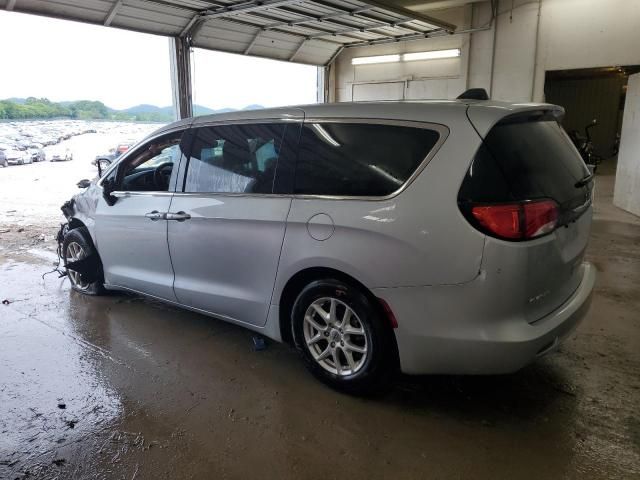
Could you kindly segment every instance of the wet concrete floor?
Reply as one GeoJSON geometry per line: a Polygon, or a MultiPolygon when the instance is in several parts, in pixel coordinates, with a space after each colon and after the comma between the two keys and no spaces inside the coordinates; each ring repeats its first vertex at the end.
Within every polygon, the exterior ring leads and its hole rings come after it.
{"type": "Polygon", "coordinates": [[[599,201],[588,255],[600,272],[589,316],[559,351],[512,375],[491,377],[403,377],[390,392],[376,399],[353,398],[329,390],[307,374],[295,353],[288,347],[271,343],[266,351],[252,351],[251,333],[223,322],[134,297],[118,295],[89,299],[70,291],[67,281],[39,276],[50,268],[50,262],[36,256],[39,252],[17,247],[0,249],[0,298],[12,301],[0,307],[0,479],[40,478],[44,479],[279,478],[346,478],[515,479],[640,478],[640,221],[610,206],[612,177],[599,176],[599,201]]]}

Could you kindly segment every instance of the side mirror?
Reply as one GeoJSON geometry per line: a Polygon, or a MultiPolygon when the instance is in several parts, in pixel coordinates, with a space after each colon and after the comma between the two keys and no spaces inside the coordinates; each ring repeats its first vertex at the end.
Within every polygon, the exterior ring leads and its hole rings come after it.
{"type": "Polygon", "coordinates": [[[78,188],[85,189],[83,188],[87,188],[91,185],[91,181],[87,179],[81,179],[77,184],[78,188]]]}
{"type": "Polygon", "coordinates": [[[102,183],[103,193],[103,197],[109,206],[113,206],[116,202],[117,198],[112,195],[112,192],[115,191],[115,181],[107,179],[102,183]]]}

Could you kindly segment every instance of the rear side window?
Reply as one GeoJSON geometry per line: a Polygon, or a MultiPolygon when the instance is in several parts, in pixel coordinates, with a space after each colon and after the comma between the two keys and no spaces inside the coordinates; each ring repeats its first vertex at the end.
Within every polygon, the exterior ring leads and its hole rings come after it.
{"type": "Polygon", "coordinates": [[[433,130],[420,128],[389,125],[344,123],[311,123],[303,126],[295,175],[295,193],[301,194],[348,196],[385,196],[397,191],[411,176],[433,148],[439,139],[439,133],[433,130]]]}
{"type": "Polygon", "coordinates": [[[590,184],[578,188],[575,184],[588,175],[589,171],[562,128],[553,117],[543,115],[533,116],[529,115],[510,117],[494,126],[485,138],[474,159],[461,188],[459,195],[460,201],[494,203],[516,201],[525,201],[546,198],[554,199],[563,210],[584,203],[591,188],[590,184]]]}
{"type": "Polygon", "coordinates": [[[268,194],[273,192],[275,174],[280,154],[281,145],[286,125],[282,124],[251,124],[247,125],[229,125],[197,128],[185,179],[184,191],[194,193],[255,193],[268,194]]]}

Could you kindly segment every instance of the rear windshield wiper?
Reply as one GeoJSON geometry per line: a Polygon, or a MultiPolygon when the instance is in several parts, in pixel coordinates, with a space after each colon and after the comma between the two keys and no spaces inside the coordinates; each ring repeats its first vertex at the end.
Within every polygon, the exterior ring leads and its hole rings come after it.
{"type": "Polygon", "coordinates": [[[579,188],[583,187],[592,181],[594,177],[594,173],[590,173],[575,183],[574,188],[579,188]]]}

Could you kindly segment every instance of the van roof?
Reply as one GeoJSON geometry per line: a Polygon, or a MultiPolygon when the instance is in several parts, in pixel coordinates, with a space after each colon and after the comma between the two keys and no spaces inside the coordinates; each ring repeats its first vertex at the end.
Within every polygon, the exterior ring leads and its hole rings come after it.
{"type": "Polygon", "coordinates": [[[326,103],[253,110],[247,110],[201,116],[183,120],[167,125],[155,133],[191,124],[195,126],[208,124],[252,120],[288,120],[345,118],[354,119],[375,119],[413,121],[443,124],[449,126],[466,114],[468,107],[472,107],[477,117],[483,119],[481,129],[489,128],[503,117],[520,111],[537,110],[552,110],[559,114],[563,113],[562,107],[541,103],[513,103],[490,100],[459,100],[428,100],[349,102],[326,103]]]}

